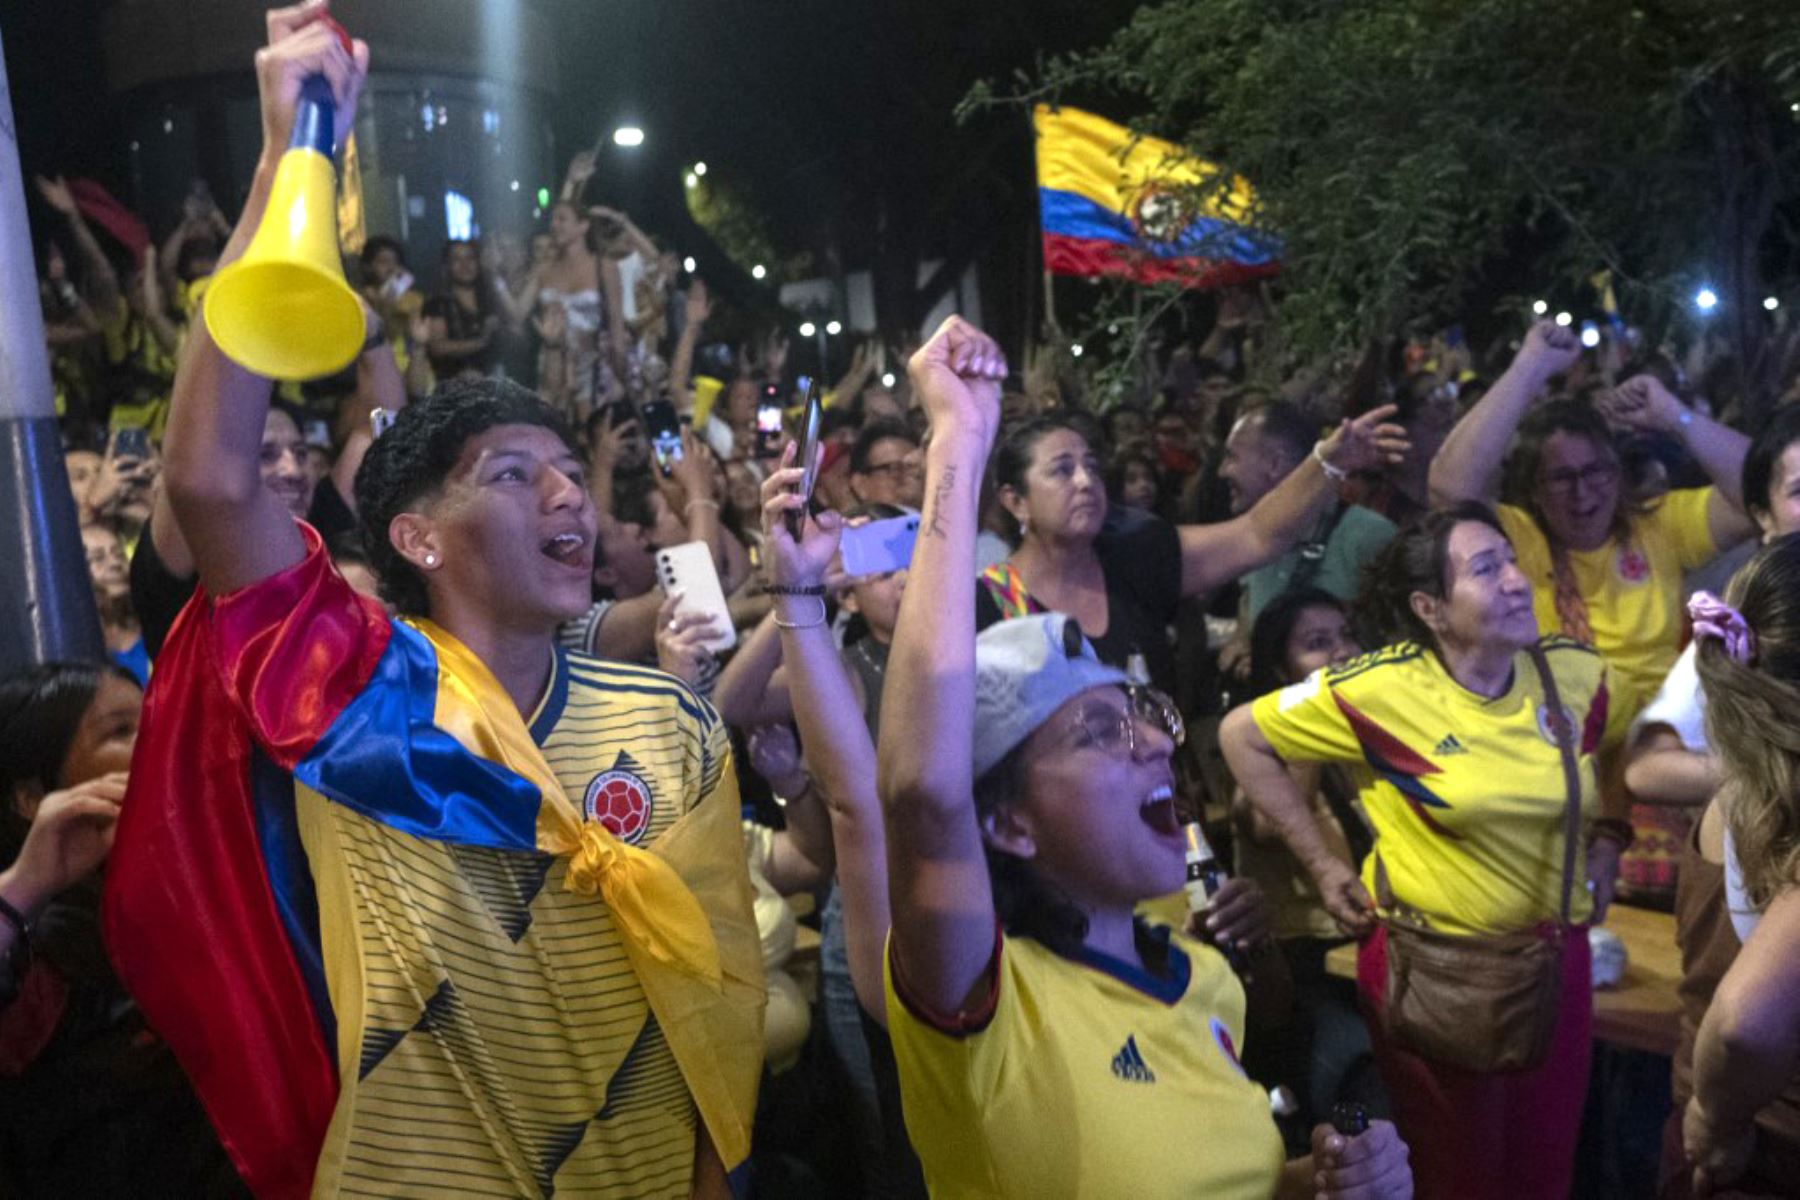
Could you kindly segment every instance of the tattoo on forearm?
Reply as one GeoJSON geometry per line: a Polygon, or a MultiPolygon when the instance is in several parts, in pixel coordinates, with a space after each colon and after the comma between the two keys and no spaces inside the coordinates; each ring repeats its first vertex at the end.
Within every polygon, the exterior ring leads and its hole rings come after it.
{"type": "Polygon", "coordinates": [[[925,537],[944,538],[948,536],[947,531],[944,526],[944,509],[954,491],[956,480],[956,468],[948,465],[944,470],[928,501],[927,507],[925,537]]]}

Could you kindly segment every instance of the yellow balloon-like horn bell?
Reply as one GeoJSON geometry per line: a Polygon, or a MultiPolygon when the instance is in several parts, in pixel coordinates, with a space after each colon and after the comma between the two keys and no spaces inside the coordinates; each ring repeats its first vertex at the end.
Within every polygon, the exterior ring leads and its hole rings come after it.
{"type": "Polygon", "coordinates": [[[203,315],[212,338],[226,356],[253,373],[270,379],[305,380],[336,373],[354,361],[363,345],[365,322],[362,303],[344,278],[338,244],[332,96],[323,76],[314,76],[303,87],[290,144],[279,162],[264,217],[243,256],[218,272],[206,288],[203,315]]]}

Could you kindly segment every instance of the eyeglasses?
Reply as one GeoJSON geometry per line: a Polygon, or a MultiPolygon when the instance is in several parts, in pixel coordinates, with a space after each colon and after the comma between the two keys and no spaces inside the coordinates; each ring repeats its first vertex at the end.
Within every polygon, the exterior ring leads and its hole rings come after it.
{"type": "Polygon", "coordinates": [[[1578,483],[1590,490],[1598,490],[1614,483],[1619,476],[1619,468],[1616,464],[1607,462],[1596,462],[1578,470],[1561,470],[1544,473],[1540,479],[1546,492],[1564,496],[1575,494],[1578,483]]]}
{"type": "Polygon", "coordinates": [[[919,464],[902,460],[883,464],[868,464],[861,473],[869,475],[881,474],[891,477],[903,477],[913,475],[923,475],[923,470],[919,464]]]}
{"type": "Polygon", "coordinates": [[[1185,741],[1185,723],[1173,699],[1153,688],[1132,685],[1124,687],[1127,703],[1124,710],[1093,704],[1081,709],[1071,722],[1067,742],[1074,748],[1095,748],[1112,755],[1136,755],[1141,743],[1140,725],[1148,725],[1167,736],[1177,747],[1185,741]]]}

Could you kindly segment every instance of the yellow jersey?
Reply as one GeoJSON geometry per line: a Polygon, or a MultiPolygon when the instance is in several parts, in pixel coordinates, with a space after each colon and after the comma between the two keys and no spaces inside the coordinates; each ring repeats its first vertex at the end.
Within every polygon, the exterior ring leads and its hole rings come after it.
{"type": "Polygon", "coordinates": [[[1276,1189],[1284,1151],[1265,1091],[1245,1076],[1237,1058],[1245,1008],[1242,987],[1218,953],[1162,926],[1138,925],[1140,947],[1165,959],[1162,976],[1095,952],[1064,959],[1032,939],[997,937],[991,1007],[975,1028],[943,1021],[910,1004],[888,961],[888,1011],[906,1124],[933,1196],[1049,1199],[1096,1196],[1246,1198],[1266,1200],[1276,1189]]]}
{"type": "MultiPolygon", "coordinates": [[[[1513,932],[1556,917],[1560,895],[1566,785],[1543,688],[1527,651],[1514,655],[1512,684],[1502,696],[1490,700],[1465,689],[1446,671],[1435,652],[1406,641],[1378,650],[1253,701],[1251,714],[1266,741],[1286,760],[1352,764],[1360,800],[1379,842],[1363,867],[1363,880],[1374,895],[1376,857],[1384,862],[1395,899],[1447,933],[1513,932]]],[[[1583,819],[1598,812],[1594,752],[1629,721],[1610,702],[1609,669],[1595,650],[1569,639],[1549,636],[1540,643],[1579,738],[1583,819]]],[[[1582,853],[1577,853],[1570,919],[1580,923],[1592,916],[1582,853]]]]}
{"type": "MultiPolygon", "coordinates": [[[[1714,488],[1672,490],[1647,514],[1632,521],[1628,542],[1611,539],[1595,550],[1567,552],[1576,587],[1585,602],[1594,644],[1614,671],[1616,691],[1611,700],[1629,717],[1649,702],[1679,655],[1684,612],[1683,574],[1710,561],[1718,552],[1709,528],[1707,511],[1714,488]]],[[[1516,554],[1518,566],[1532,583],[1534,608],[1541,633],[1561,632],[1555,601],[1554,565],[1550,546],[1538,524],[1525,509],[1502,505],[1495,510],[1516,554]]]]}
{"type": "MultiPolygon", "coordinates": [[[[695,1103],[634,972],[608,905],[567,888],[568,857],[455,844],[412,836],[329,800],[295,780],[295,816],[317,886],[325,977],[337,1019],[340,1096],[314,1177],[315,1195],[575,1195],[685,1198],[690,1194],[698,1125],[695,1103]]],[[[528,728],[573,804],[626,841],[653,849],[664,832],[698,803],[737,805],[727,730],[707,703],[665,674],[558,651],[551,686],[528,728]]]]}

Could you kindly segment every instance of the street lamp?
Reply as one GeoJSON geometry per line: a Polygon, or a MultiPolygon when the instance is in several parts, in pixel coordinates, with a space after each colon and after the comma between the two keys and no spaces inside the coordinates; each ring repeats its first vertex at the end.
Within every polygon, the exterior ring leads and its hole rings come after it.
{"type": "Polygon", "coordinates": [[[612,137],[615,144],[621,147],[636,147],[642,145],[645,139],[644,131],[639,127],[632,125],[622,125],[614,130],[612,137]]]}
{"type": "Polygon", "coordinates": [[[1719,299],[1715,291],[1708,286],[1702,286],[1694,297],[1694,302],[1697,309],[1704,313],[1709,313],[1717,307],[1719,299]]]}
{"type": "Polygon", "coordinates": [[[808,321],[802,323],[799,327],[799,333],[804,337],[812,337],[816,331],[816,325],[812,322],[808,321]]]}
{"type": "Polygon", "coordinates": [[[764,279],[767,273],[764,265],[760,263],[753,266],[751,272],[753,279],[760,281],[764,279]]]}
{"type": "Polygon", "coordinates": [[[1533,303],[1532,308],[1533,313],[1537,316],[1544,316],[1548,310],[1548,305],[1545,300],[1539,299],[1533,303]]]}
{"type": "Polygon", "coordinates": [[[825,329],[826,333],[832,336],[836,336],[842,332],[842,325],[835,319],[827,323],[825,329]]]}
{"type": "Polygon", "coordinates": [[[881,377],[882,386],[890,389],[894,386],[896,379],[894,372],[884,372],[881,377]]]}
{"type": "Polygon", "coordinates": [[[1771,312],[1775,311],[1780,307],[1780,303],[1777,297],[1773,296],[1768,296],[1763,302],[1763,306],[1766,310],[1771,312]]]}
{"type": "Polygon", "coordinates": [[[696,259],[692,256],[686,256],[683,261],[684,270],[689,274],[693,274],[697,268],[696,259]]]}
{"type": "Polygon", "coordinates": [[[706,163],[702,161],[694,163],[693,170],[693,174],[698,177],[704,177],[708,169],[706,163]]]}
{"type": "Polygon", "coordinates": [[[1565,310],[1557,313],[1555,317],[1555,322],[1558,326],[1567,327],[1571,325],[1573,319],[1571,313],[1565,310]]]}

